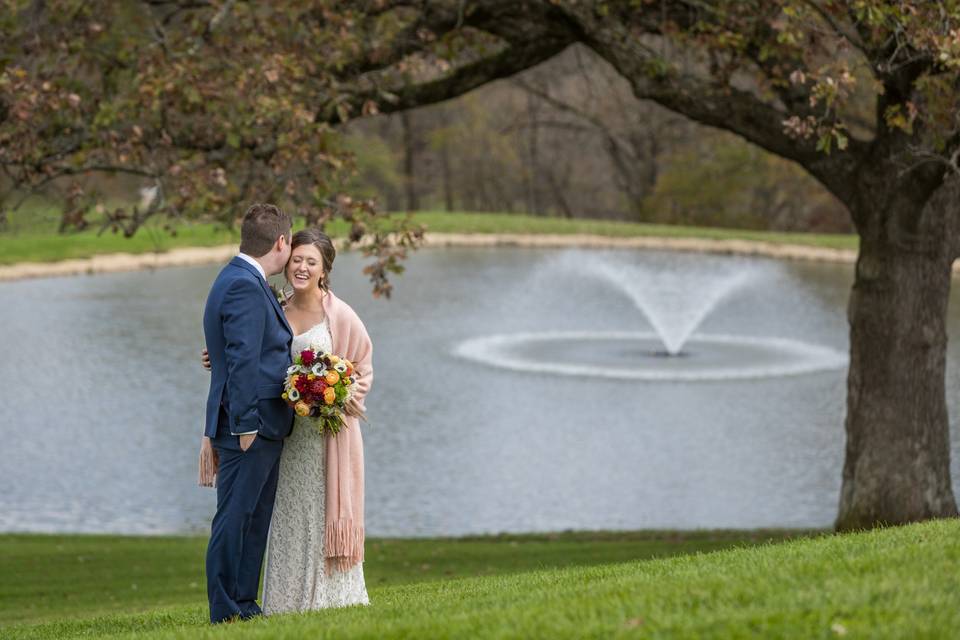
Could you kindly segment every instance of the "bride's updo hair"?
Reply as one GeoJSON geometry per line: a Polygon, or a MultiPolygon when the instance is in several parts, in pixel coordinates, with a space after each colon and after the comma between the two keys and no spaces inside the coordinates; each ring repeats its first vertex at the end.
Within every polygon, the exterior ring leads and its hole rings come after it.
{"type": "Polygon", "coordinates": [[[304,245],[313,245],[320,251],[323,262],[324,275],[319,282],[319,287],[324,291],[329,291],[329,279],[336,254],[336,250],[332,241],[328,235],[316,227],[310,227],[299,231],[293,235],[291,245],[292,250],[304,245]]]}

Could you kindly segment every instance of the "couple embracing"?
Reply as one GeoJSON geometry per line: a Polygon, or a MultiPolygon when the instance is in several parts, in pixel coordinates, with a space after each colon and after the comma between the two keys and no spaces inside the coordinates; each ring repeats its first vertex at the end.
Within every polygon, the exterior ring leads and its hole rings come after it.
{"type": "Polygon", "coordinates": [[[232,621],[261,615],[369,603],[362,569],[364,542],[363,503],[364,479],[362,442],[358,419],[364,415],[363,399],[372,381],[372,344],[356,313],[328,289],[329,277],[336,251],[329,237],[317,229],[305,229],[291,236],[292,219],[273,204],[255,204],[248,209],[242,222],[240,253],[222,269],[209,292],[203,320],[206,348],[202,361],[212,374],[200,458],[200,485],[217,487],[217,503],[205,562],[211,623],[232,621]],[[344,411],[342,430],[335,436],[318,433],[309,417],[296,416],[281,395],[293,355],[307,348],[338,354],[354,364],[358,376],[344,411]],[[295,292],[281,304],[266,281],[267,276],[283,273],[295,292]],[[260,572],[266,554],[262,608],[257,603],[260,572]]]}

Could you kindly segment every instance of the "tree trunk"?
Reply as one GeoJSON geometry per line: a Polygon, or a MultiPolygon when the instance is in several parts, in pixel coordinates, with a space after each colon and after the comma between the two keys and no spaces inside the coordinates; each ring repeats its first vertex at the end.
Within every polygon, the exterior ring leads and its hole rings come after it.
{"type": "Polygon", "coordinates": [[[406,197],[406,208],[408,212],[416,211],[419,207],[415,174],[416,136],[410,111],[402,111],[401,119],[403,134],[404,156],[404,177],[406,197]]]}
{"type": "Polygon", "coordinates": [[[541,215],[539,192],[540,170],[538,140],[538,111],[535,96],[527,92],[527,116],[530,124],[527,128],[528,140],[529,181],[528,210],[534,215],[541,215]]]}
{"type": "Polygon", "coordinates": [[[454,208],[453,182],[451,164],[449,153],[448,143],[444,141],[440,148],[439,152],[441,165],[441,172],[445,209],[448,212],[452,212],[454,208]]]}
{"type": "Polygon", "coordinates": [[[564,186],[569,183],[569,164],[563,178],[559,180],[556,175],[554,169],[545,169],[543,173],[550,187],[554,200],[557,204],[564,218],[571,219],[575,218],[573,210],[564,194],[564,186]]]}
{"type": "MultiPolygon", "coordinates": [[[[945,398],[946,324],[952,265],[951,240],[941,225],[916,222],[922,218],[914,208],[889,215],[860,215],[859,220],[870,220],[868,229],[860,224],[861,246],[848,312],[851,345],[846,426],[847,446],[836,529],[852,530],[881,525],[892,525],[958,514],[950,477],[949,425],[945,398]],[[904,232],[895,220],[908,220],[915,228],[904,232]]],[[[910,209],[909,203],[894,206],[910,209]]]]}

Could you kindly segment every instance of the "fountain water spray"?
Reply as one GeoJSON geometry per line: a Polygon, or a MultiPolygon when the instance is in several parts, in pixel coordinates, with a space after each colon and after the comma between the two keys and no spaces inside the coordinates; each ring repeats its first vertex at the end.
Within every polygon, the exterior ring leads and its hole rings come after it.
{"type": "Polygon", "coordinates": [[[680,260],[677,256],[644,256],[648,261],[642,266],[592,253],[568,252],[544,263],[534,278],[554,278],[560,272],[564,278],[592,278],[628,297],[655,331],[547,331],[479,336],[463,341],[453,349],[457,356],[500,368],[526,372],[584,377],[655,381],[723,381],[798,375],[842,369],[848,362],[846,354],[835,349],[786,338],[743,335],[705,335],[696,330],[723,301],[747,287],[764,283],[762,265],[727,259],[680,260]],[[651,359],[651,354],[672,356],[651,359]],[[675,357],[686,354],[697,355],[691,358],[675,357]],[[683,351],[689,343],[693,351],[683,351]]]}
{"type": "Polygon", "coordinates": [[[690,265],[679,271],[616,263],[597,256],[589,256],[576,265],[579,273],[597,278],[617,289],[631,300],[657,333],[668,355],[675,356],[681,354],[684,346],[702,322],[724,299],[758,279],[758,272],[749,266],[740,264],[722,268],[715,264],[697,268],[690,265]]]}

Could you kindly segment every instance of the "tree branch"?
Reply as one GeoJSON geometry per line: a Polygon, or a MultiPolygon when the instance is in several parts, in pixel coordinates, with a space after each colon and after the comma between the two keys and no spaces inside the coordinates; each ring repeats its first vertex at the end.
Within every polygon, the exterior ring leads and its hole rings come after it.
{"type": "MultiPolygon", "coordinates": [[[[398,62],[407,56],[425,50],[429,45],[426,33],[446,33],[458,29],[459,14],[453,7],[445,6],[441,3],[423,3],[414,20],[394,35],[386,45],[364,50],[356,58],[343,64],[335,72],[336,77],[343,79],[355,78],[364,74],[384,69],[398,62]]],[[[397,0],[372,12],[364,12],[367,16],[375,18],[389,11],[404,7],[420,6],[420,2],[401,1],[397,0]]]]}
{"type": "Polygon", "coordinates": [[[524,48],[505,46],[492,55],[458,67],[448,74],[416,84],[408,84],[402,81],[390,87],[381,87],[374,84],[372,79],[366,79],[370,86],[357,90],[343,100],[325,103],[317,112],[316,120],[336,124],[342,122],[337,109],[338,104],[347,104],[352,112],[359,112],[369,99],[377,103],[378,111],[388,113],[435,103],[462,95],[475,88],[494,80],[510,76],[529,68],[554,56],[568,45],[559,41],[535,42],[524,48]]]}
{"type": "Polygon", "coordinates": [[[872,59],[871,52],[854,25],[852,30],[838,20],[824,7],[816,0],[801,0],[801,2],[812,10],[823,20],[827,23],[834,32],[848,42],[863,54],[868,60],[872,59]]]}
{"type": "Polygon", "coordinates": [[[850,202],[854,194],[852,176],[861,158],[867,153],[869,144],[851,139],[847,150],[829,155],[817,150],[813,140],[801,140],[791,137],[784,128],[784,121],[793,114],[781,111],[751,92],[729,84],[722,84],[670,68],[664,68],[663,61],[652,59],[646,49],[638,45],[636,35],[628,31],[619,20],[605,19],[571,1],[563,3],[568,16],[579,25],[582,41],[614,66],[621,75],[629,81],[637,98],[652,100],[671,110],[703,124],[730,131],[775,154],[794,161],[801,165],[844,202],[850,202]]]}

